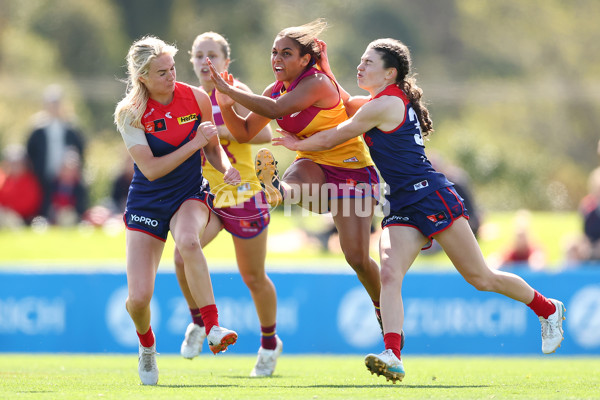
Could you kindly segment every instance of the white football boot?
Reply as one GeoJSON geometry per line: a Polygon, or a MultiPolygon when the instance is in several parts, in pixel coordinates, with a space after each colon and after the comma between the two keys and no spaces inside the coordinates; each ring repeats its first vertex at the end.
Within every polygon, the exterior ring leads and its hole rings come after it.
{"type": "Polygon", "coordinates": [[[234,344],[237,340],[238,336],[236,332],[225,328],[214,325],[211,329],[207,337],[208,344],[211,351],[215,354],[226,351],[227,347],[234,344]]]}
{"type": "Polygon", "coordinates": [[[387,381],[391,380],[394,384],[398,381],[402,381],[405,375],[405,372],[402,361],[395,356],[391,349],[387,349],[378,355],[372,354],[368,354],[365,359],[365,364],[367,368],[371,373],[371,374],[384,375],[387,381]]]}
{"type": "Polygon", "coordinates": [[[159,373],[156,361],[156,342],[153,346],[149,347],[145,347],[140,344],[139,345],[138,371],[142,384],[147,385],[156,385],[158,381],[159,373]]]}
{"type": "Polygon", "coordinates": [[[563,333],[562,323],[565,318],[566,310],[562,302],[554,299],[548,299],[556,306],[556,311],[546,319],[540,316],[539,319],[541,324],[542,346],[542,352],[545,354],[549,354],[555,352],[564,338],[563,333]]]}
{"type": "Polygon", "coordinates": [[[283,345],[282,341],[276,335],[276,348],[272,350],[266,349],[261,346],[258,351],[258,355],[256,363],[253,369],[250,374],[251,377],[266,377],[271,376],[274,372],[276,366],[277,360],[280,355],[282,351],[283,345]]]}
{"type": "Polygon", "coordinates": [[[180,352],[183,357],[187,359],[192,359],[200,354],[202,350],[204,340],[206,339],[207,335],[203,326],[200,326],[192,322],[187,327],[184,340],[181,346],[180,352]]]}

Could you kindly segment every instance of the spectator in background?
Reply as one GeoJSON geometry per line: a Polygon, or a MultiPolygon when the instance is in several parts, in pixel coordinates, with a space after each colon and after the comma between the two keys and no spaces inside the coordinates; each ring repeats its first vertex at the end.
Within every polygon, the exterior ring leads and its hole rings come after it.
{"type": "MultiPolygon", "coordinates": [[[[600,264],[600,167],[598,167],[590,173],[588,180],[588,194],[580,201],[579,210],[582,220],[583,233],[575,237],[569,238],[566,248],[566,258],[565,262],[568,267],[575,267],[581,264],[590,262],[596,264],[600,264]]],[[[600,157],[600,140],[597,147],[598,154],[600,157]]]]}
{"type": "Polygon", "coordinates": [[[134,163],[129,154],[126,154],[123,160],[121,170],[112,183],[110,196],[111,204],[110,208],[113,213],[118,214],[123,214],[125,210],[129,189],[134,173],[134,163]]]}
{"type": "MultiPolygon", "coordinates": [[[[444,174],[448,180],[452,182],[457,193],[463,198],[463,202],[469,213],[468,223],[475,237],[479,238],[479,230],[482,223],[482,217],[479,208],[476,203],[473,193],[471,189],[471,184],[469,174],[462,168],[449,162],[440,154],[434,151],[430,151],[428,157],[434,169],[444,174]]],[[[422,250],[422,255],[433,255],[438,253],[443,250],[437,241],[433,241],[431,247],[422,250]]]]}
{"type": "Polygon", "coordinates": [[[466,207],[469,212],[469,225],[475,236],[477,237],[482,220],[481,214],[477,205],[471,188],[471,184],[469,174],[462,168],[449,162],[440,154],[430,150],[428,157],[434,168],[439,172],[443,173],[454,185],[456,191],[461,196],[466,207]]]}
{"type": "Polygon", "coordinates": [[[498,268],[505,270],[517,267],[522,267],[529,268],[533,270],[540,270],[544,268],[546,263],[546,258],[545,251],[535,241],[532,237],[530,225],[531,216],[529,211],[525,210],[520,210],[516,213],[515,220],[515,230],[510,245],[500,256],[498,262],[498,268]]]}
{"type": "Polygon", "coordinates": [[[583,225],[584,239],[587,243],[585,244],[588,248],[587,260],[592,261],[600,261],[600,166],[591,172],[588,182],[588,194],[580,201],[580,210],[583,220],[583,225]]]}
{"type": "Polygon", "coordinates": [[[27,153],[32,163],[33,170],[42,187],[43,197],[40,213],[46,218],[50,218],[50,207],[52,200],[52,188],[58,176],[68,148],[70,147],[77,152],[80,160],[79,165],[80,169],[83,164],[84,156],[84,142],[81,134],[69,121],[63,106],[63,90],[61,86],[54,84],[47,87],[43,95],[44,109],[35,116],[35,127],[27,140],[27,153]]]}
{"type": "Polygon", "coordinates": [[[80,222],[84,213],[88,207],[89,199],[87,187],[84,184],[81,175],[81,162],[79,154],[76,150],[70,148],[65,151],[60,168],[56,177],[53,181],[50,187],[50,203],[47,216],[52,224],[63,226],[72,226],[80,222]]]}
{"type": "Polygon", "coordinates": [[[37,215],[40,209],[42,198],[42,191],[39,183],[30,168],[29,161],[24,147],[20,145],[9,145],[4,149],[2,164],[0,170],[0,226],[19,227],[31,223],[32,219],[37,215]]]}
{"type": "Polygon", "coordinates": [[[97,204],[86,210],[82,218],[83,222],[95,227],[108,227],[117,229],[122,226],[122,219],[125,211],[129,188],[134,174],[134,163],[129,153],[125,152],[119,169],[111,182],[110,191],[110,196],[103,201],[102,204],[97,204]]]}

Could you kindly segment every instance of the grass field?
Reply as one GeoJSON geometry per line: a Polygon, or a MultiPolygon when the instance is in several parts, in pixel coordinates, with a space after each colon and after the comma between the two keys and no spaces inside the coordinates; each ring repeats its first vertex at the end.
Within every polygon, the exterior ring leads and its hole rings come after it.
{"type": "Polygon", "coordinates": [[[282,356],[278,364],[275,376],[268,378],[249,378],[248,374],[256,358],[250,356],[240,357],[232,354],[215,356],[203,355],[191,362],[174,355],[158,357],[160,373],[159,385],[153,387],[140,385],[137,373],[137,355],[30,355],[2,354],[0,358],[0,399],[142,399],[146,400],[189,399],[398,399],[600,399],[600,361],[596,358],[582,358],[554,356],[521,358],[475,357],[405,357],[406,376],[403,382],[392,384],[381,377],[369,374],[362,362],[362,356],[282,356]]]}
{"type": "MultiPolygon", "coordinates": [[[[52,228],[43,232],[37,232],[30,229],[15,231],[0,229],[0,268],[18,267],[24,264],[46,269],[67,268],[118,268],[124,271],[125,259],[125,235],[122,223],[118,221],[112,229],[90,228],[52,228]]],[[[322,265],[328,268],[349,268],[340,252],[325,252],[315,244],[315,240],[303,232],[304,227],[312,232],[321,229],[322,220],[317,216],[286,216],[281,213],[274,213],[269,228],[267,266],[306,265],[322,265]]],[[[531,215],[531,228],[533,237],[545,251],[549,268],[560,268],[564,255],[565,241],[581,232],[579,216],[575,213],[561,213],[539,212],[531,215]]],[[[508,246],[514,227],[515,213],[491,213],[485,216],[485,223],[479,242],[485,257],[493,256],[508,246]]],[[[235,265],[234,252],[230,234],[223,232],[205,248],[205,253],[211,269],[235,265]]],[[[420,255],[415,264],[415,268],[425,267],[435,269],[451,268],[449,261],[443,253],[432,255],[420,255]]],[[[162,265],[172,266],[173,241],[169,237],[163,254],[162,265]]],[[[374,234],[372,246],[372,257],[378,261],[377,244],[378,235],[374,234]]]]}

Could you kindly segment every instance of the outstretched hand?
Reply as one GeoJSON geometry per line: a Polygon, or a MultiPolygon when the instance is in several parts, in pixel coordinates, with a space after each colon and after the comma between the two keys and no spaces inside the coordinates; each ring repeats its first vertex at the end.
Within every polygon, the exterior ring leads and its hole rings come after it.
{"type": "Polygon", "coordinates": [[[282,129],[275,130],[280,133],[283,137],[276,137],[272,138],[272,144],[276,146],[283,146],[289,149],[294,151],[298,150],[297,147],[300,140],[295,134],[289,132],[282,129]]]}
{"type": "Polygon", "coordinates": [[[230,90],[233,85],[234,81],[233,75],[230,74],[226,71],[219,73],[216,69],[213,64],[207,56],[206,60],[209,67],[211,75],[211,79],[215,85],[216,89],[222,93],[226,93],[230,90]]]}
{"type": "Polygon", "coordinates": [[[231,74],[226,71],[219,73],[214,66],[211,61],[207,57],[207,61],[210,71],[211,75],[211,79],[215,85],[216,90],[217,88],[216,96],[216,100],[220,107],[232,106],[235,102],[232,98],[225,94],[229,91],[234,84],[234,78],[231,74]]]}

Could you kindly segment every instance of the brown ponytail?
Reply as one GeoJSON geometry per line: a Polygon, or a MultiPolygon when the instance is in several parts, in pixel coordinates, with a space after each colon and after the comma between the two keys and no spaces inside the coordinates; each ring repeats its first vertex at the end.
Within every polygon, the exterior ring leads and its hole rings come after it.
{"type": "Polygon", "coordinates": [[[396,83],[406,94],[412,105],[416,113],[419,120],[423,136],[428,136],[433,130],[433,123],[430,117],[428,110],[422,101],[423,90],[416,85],[416,78],[414,74],[410,75],[411,61],[410,53],[408,47],[396,39],[387,38],[376,40],[370,43],[367,48],[376,50],[381,55],[385,68],[395,68],[397,71],[396,83]]]}

